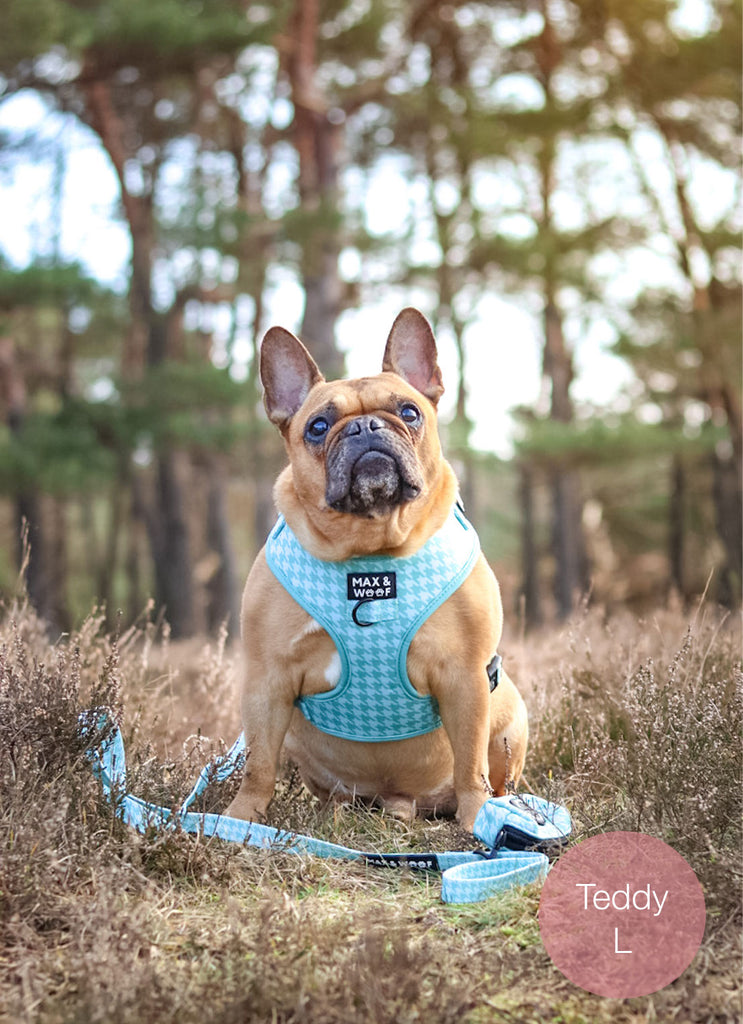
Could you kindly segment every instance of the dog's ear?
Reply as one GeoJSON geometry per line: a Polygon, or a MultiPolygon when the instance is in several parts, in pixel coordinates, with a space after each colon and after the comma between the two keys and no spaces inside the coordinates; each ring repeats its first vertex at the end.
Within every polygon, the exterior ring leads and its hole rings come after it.
{"type": "Polygon", "coordinates": [[[401,311],[394,322],[387,340],[383,363],[383,370],[395,372],[436,405],[444,391],[441,371],[437,362],[437,352],[433,332],[426,318],[416,309],[409,307],[401,311]]]}
{"type": "Polygon", "coordinates": [[[260,353],[260,374],[264,389],[264,404],[269,418],[282,432],[286,430],[291,420],[303,403],[313,386],[325,379],[307,349],[292,333],[281,327],[275,326],[268,330],[262,342],[260,353]]]}

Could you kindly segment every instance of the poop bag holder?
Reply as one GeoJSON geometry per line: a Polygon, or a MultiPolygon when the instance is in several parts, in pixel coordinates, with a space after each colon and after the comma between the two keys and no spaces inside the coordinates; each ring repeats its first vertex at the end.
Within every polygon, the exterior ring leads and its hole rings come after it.
{"type": "Polygon", "coordinates": [[[570,815],[566,808],[533,795],[513,793],[509,795],[488,799],[477,814],[473,829],[475,837],[494,852],[504,848],[513,851],[537,850],[546,853],[554,852],[566,842],[572,828],[570,815]]]}

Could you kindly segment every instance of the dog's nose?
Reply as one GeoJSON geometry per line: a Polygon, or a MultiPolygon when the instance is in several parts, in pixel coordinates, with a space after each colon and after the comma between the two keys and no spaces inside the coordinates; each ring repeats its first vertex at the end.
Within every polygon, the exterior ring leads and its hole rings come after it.
{"type": "Polygon", "coordinates": [[[374,432],[383,428],[384,424],[382,420],[373,415],[366,415],[355,418],[347,425],[342,432],[343,436],[349,437],[374,432]]]}

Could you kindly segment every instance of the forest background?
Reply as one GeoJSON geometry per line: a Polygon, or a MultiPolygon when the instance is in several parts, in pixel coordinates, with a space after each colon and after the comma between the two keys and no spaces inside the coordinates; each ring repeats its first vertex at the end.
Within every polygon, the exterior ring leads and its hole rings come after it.
{"type": "Polygon", "coordinates": [[[378,0],[192,0],[5,0],[0,21],[0,592],[15,589],[26,534],[31,543],[23,567],[29,597],[55,634],[73,628],[99,602],[112,624],[138,620],[151,597],[176,638],[235,627],[240,585],[273,520],[271,485],[285,454],[263,412],[255,358],[263,332],[275,320],[299,333],[327,375],[375,372],[394,313],[417,304],[435,325],[448,389],[441,430],[469,511],[504,588],[507,607],[529,625],[567,616],[578,598],[643,608],[709,591],[721,604],[736,604],[741,586],[740,232],[740,0],[502,0],[496,3],[378,0]],[[102,166],[118,188],[113,205],[97,213],[110,230],[88,228],[102,166]]]}

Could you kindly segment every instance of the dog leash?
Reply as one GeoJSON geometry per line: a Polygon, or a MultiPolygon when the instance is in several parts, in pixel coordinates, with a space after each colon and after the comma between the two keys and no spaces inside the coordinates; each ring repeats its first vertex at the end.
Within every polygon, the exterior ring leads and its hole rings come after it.
{"type": "Polygon", "coordinates": [[[117,816],[142,834],[151,828],[175,829],[260,848],[321,857],[357,860],[376,866],[442,873],[442,901],[449,903],[474,903],[516,886],[544,880],[550,864],[546,853],[566,843],[572,827],[568,809],[529,794],[492,798],[483,805],[475,821],[474,835],[488,846],[491,852],[459,851],[394,854],[370,853],[305,835],[223,815],[189,811],[189,807],[211,782],[227,780],[244,762],[245,746],[242,734],[225,756],[217,758],[203,769],[190,793],[177,812],[127,793],[125,749],[122,734],[105,712],[82,714],[81,729],[89,734],[92,714],[98,731],[106,735],[100,745],[86,752],[106,797],[114,803],[117,816]]]}

